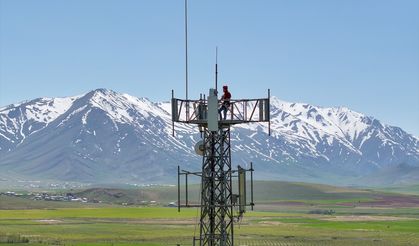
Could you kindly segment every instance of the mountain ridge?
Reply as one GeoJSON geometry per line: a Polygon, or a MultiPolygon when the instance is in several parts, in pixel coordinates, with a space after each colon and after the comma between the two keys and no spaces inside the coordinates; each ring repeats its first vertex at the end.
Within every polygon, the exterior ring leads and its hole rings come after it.
{"type": "MultiPolygon", "coordinates": [[[[97,89],[79,96],[59,98],[40,98],[0,108],[0,170],[4,170],[25,176],[50,179],[58,176],[62,180],[90,182],[103,181],[123,182],[134,181],[145,182],[174,180],[176,166],[199,168],[200,158],[193,153],[193,144],[199,140],[199,134],[196,128],[182,124],[176,124],[176,137],[171,137],[171,125],[170,106],[169,102],[153,102],[146,98],[139,98],[105,89],[97,89]]],[[[401,128],[387,125],[374,118],[351,110],[345,107],[333,108],[320,107],[304,103],[290,103],[271,96],[271,117],[272,137],[267,136],[267,125],[258,123],[232,127],[232,150],[233,162],[242,165],[252,161],[258,164],[261,170],[258,177],[264,179],[280,179],[302,181],[331,181],[331,183],[345,180],[346,183],[357,182],[360,178],[403,163],[415,167],[419,166],[419,138],[405,132],[401,128]]]]}

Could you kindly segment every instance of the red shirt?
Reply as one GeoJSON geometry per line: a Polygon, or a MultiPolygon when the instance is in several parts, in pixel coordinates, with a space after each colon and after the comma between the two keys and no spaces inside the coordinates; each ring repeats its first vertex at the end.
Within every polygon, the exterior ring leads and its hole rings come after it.
{"type": "Polygon", "coordinates": [[[229,106],[230,104],[231,94],[229,91],[225,91],[222,97],[221,96],[221,100],[223,100],[223,103],[222,104],[226,106],[229,106]]]}
{"type": "Polygon", "coordinates": [[[225,91],[222,97],[220,98],[223,100],[230,100],[231,98],[231,93],[229,91],[225,91]]]}

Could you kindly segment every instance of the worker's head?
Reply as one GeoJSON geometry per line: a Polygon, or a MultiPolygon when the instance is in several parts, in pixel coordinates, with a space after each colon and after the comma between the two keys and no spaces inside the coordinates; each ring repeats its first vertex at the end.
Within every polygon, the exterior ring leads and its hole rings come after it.
{"type": "Polygon", "coordinates": [[[226,85],[223,86],[223,91],[226,92],[224,91],[228,91],[228,86],[226,85]]]}

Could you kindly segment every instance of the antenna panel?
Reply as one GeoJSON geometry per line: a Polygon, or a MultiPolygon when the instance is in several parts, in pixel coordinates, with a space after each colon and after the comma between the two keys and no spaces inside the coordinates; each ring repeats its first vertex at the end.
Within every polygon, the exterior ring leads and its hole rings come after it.
{"type": "Polygon", "coordinates": [[[178,100],[176,98],[172,98],[171,102],[172,110],[172,120],[173,122],[177,122],[179,121],[178,106],[178,100]]]}
{"type": "Polygon", "coordinates": [[[239,211],[240,213],[244,213],[246,210],[246,170],[239,166],[238,167],[238,173],[239,197],[239,211]]]}
{"type": "Polygon", "coordinates": [[[209,90],[208,103],[208,129],[211,131],[218,131],[219,127],[218,122],[218,101],[215,89],[211,89],[209,90]]]}

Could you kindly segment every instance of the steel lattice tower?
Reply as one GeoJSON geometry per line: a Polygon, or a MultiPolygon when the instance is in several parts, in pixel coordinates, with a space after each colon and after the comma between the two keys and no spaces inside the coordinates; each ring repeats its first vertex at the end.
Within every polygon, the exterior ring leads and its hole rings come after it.
{"type": "Polygon", "coordinates": [[[235,124],[265,122],[270,124],[269,101],[270,93],[268,89],[268,98],[252,99],[230,100],[229,117],[225,119],[218,119],[218,107],[219,103],[215,89],[210,89],[208,99],[204,98],[197,100],[184,100],[175,98],[172,90],[172,116],[173,136],[175,122],[190,124],[195,124],[199,127],[202,137],[202,141],[198,142],[195,148],[196,152],[202,156],[202,171],[192,172],[178,169],[178,210],[182,207],[196,207],[201,208],[200,214],[199,227],[200,234],[199,238],[194,238],[193,245],[197,240],[200,246],[229,246],[234,245],[234,219],[241,218],[247,206],[254,207],[253,198],[253,167],[251,162],[250,169],[245,169],[238,166],[237,170],[232,168],[231,157],[230,127],[235,124]],[[199,204],[190,204],[188,197],[188,175],[193,175],[201,177],[201,199],[199,204]],[[247,204],[246,195],[246,172],[250,172],[251,178],[251,201],[247,204]],[[181,205],[180,178],[183,174],[185,178],[185,201],[181,205]],[[238,194],[233,194],[233,178],[238,178],[238,194]]]}
{"type": "Polygon", "coordinates": [[[217,131],[209,131],[207,128],[204,133],[204,140],[205,146],[211,146],[205,149],[203,159],[201,185],[202,183],[201,198],[200,234],[200,239],[201,245],[206,245],[210,246],[217,245],[234,245],[233,236],[233,220],[232,181],[231,156],[230,138],[230,128],[221,128],[217,131]]]}
{"type": "Polygon", "coordinates": [[[269,136],[270,134],[270,92],[268,88],[268,97],[260,99],[229,100],[228,105],[229,118],[219,119],[218,114],[219,101],[217,96],[218,82],[218,66],[217,62],[218,48],[216,48],[215,81],[215,88],[209,90],[208,98],[200,96],[200,100],[189,100],[188,95],[188,63],[187,0],[185,0],[185,71],[186,99],[180,99],[174,98],[174,91],[172,90],[171,108],[172,112],[172,135],[175,136],[175,122],[189,124],[194,124],[198,126],[203,140],[197,143],[195,150],[197,154],[202,155],[202,169],[198,172],[181,171],[178,165],[178,211],[182,207],[196,207],[201,208],[199,225],[200,237],[193,239],[193,246],[198,240],[200,246],[234,246],[234,219],[242,217],[248,205],[253,209],[253,167],[251,162],[249,170],[238,166],[236,170],[232,170],[231,156],[230,129],[232,125],[245,123],[268,122],[269,136]],[[200,204],[190,204],[188,198],[188,175],[193,175],[201,177],[201,197],[200,204]],[[246,172],[250,172],[251,188],[251,201],[247,204],[246,195],[246,172]],[[181,205],[180,178],[183,174],[185,178],[185,203],[181,205]],[[233,178],[238,178],[238,194],[233,194],[233,178]]]}

